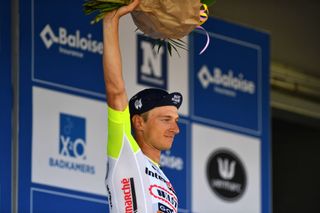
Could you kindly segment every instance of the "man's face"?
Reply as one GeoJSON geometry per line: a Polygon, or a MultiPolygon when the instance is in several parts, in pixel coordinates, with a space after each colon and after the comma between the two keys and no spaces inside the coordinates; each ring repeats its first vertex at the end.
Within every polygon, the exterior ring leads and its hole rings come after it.
{"type": "Polygon", "coordinates": [[[144,128],[143,135],[144,133],[145,142],[157,149],[161,151],[170,149],[172,145],[175,135],[179,133],[179,128],[177,123],[179,118],[176,106],[163,106],[161,107],[157,107],[149,111],[147,119],[144,123],[144,128]]]}

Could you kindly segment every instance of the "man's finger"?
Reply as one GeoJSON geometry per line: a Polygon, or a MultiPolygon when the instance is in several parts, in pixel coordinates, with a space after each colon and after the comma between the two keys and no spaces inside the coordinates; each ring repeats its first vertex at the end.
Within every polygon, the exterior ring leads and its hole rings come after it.
{"type": "Polygon", "coordinates": [[[139,4],[140,2],[140,0],[133,0],[131,3],[126,6],[121,7],[119,13],[122,13],[120,14],[118,15],[122,15],[121,16],[133,11],[139,4]]]}
{"type": "Polygon", "coordinates": [[[140,4],[140,0],[133,0],[128,6],[128,10],[131,11],[132,11],[140,4]]]}

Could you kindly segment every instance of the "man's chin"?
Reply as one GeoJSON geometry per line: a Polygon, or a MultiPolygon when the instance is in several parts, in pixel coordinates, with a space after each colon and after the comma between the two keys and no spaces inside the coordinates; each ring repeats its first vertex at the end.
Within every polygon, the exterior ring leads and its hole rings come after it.
{"type": "Polygon", "coordinates": [[[172,146],[173,142],[173,141],[166,143],[165,147],[163,147],[163,151],[170,150],[172,146]]]}
{"type": "Polygon", "coordinates": [[[167,151],[171,149],[171,145],[170,147],[165,147],[161,150],[163,151],[167,151]]]}
{"type": "Polygon", "coordinates": [[[161,149],[159,150],[163,151],[170,150],[173,144],[173,138],[166,138],[166,139],[162,141],[159,145],[161,144],[161,149]]]}

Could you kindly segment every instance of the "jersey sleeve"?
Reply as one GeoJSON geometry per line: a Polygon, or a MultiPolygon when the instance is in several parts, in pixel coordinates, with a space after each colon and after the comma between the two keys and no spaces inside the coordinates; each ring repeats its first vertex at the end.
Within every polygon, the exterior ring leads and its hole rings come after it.
{"type": "Polygon", "coordinates": [[[131,133],[131,129],[130,116],[128,105],[124,111],[119,111],[115,110],[110,107],[108,107],[108,134],[107,149],[107,153],[108,157],[111,157],[117,159],[119,156],[122,148],[123,146],[125,136],[129,141],[132,151],[135,153],[140,149],[137,143],[133,137],[131,133]]]}

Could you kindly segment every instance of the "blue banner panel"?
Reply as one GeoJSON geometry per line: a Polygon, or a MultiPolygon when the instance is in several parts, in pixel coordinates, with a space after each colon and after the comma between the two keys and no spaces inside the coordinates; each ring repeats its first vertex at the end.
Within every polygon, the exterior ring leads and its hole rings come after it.
{"type": "MultiPolygon", "coordinates": [[[[206,24],[211,42],[204,54],[200,55],[195,54],[193,60],[192,90],[194,94],[193,103],[193,119],[203,121],[226,128],[251,134],[260,135],[262,131],[262,86],[262,82],[268,80],[263,78],[263,73],[269,72],[262,64],[267,56],[263,51],[269,47],[267,35],[260,32],[227,23],[213,19],[209,19],[206,24]]],[[[195,48],[195,53],[199,52],[203,44],[205,37],[204,32],[198,32],[193,34],[193,44],[195,48]]]]}
{"type": "Polygon", "coordinates": [[[33,63],[32,70],[32,77],[34,81],[69,89],[76,91],[82,91],[99,96],[104,96],[104,89],[101,57],[103,49],[101,23],[94,25],[90,25],[90,18],[83,13],[82,4],[85,1],[62,1],[64,0],[51,1],[31,0],[32,40],[32,59],[33,63]]]}
{"type": "MultiPolygon", "coordinates": [[[[199,31],[194,32],[189,39],[191,47],[190,56],[182,55],[181,60],[170,58],[169,54],[152,55],[150,44],[143,36],[121,32],[120,37],[125,40],[122,44],[124,56],[124,77],[129,94],[148,86],[155,86],[175,91],[181,88],[185,96],[182,117],[179,121],[180,130],[170,151],[164,151],[161,156],[161,166],[171,182],[179,198],[179,212],[188,212],[202,208],[209,213],[208,204],[218,208],[221,203],[228,208],[237,209],[237,205],[247,204],[250,208],[251,198],[255,198],[254,210],[261,209],[263,213],[269,213],[270,180],[269,117],[268,68],[269,58],[268,35],[256,31],[213,19],[209,19],[205,26],[211,39],[211,43],[207,51],[201,56],[196,55],[203,46],[205,34],[199,31]],[[211,185],[213,189],[229,186],[233,184],[243,184],[245,188],[237,197],[237,202],[226,202],[213,194],[210,185],[217,174],[223,174],[217,185],[211,185]],[[206,165],[221,165],[220,169],[206,178],[206,165]],[[240,175],[235,163],[243,165],[243,181],[239,183],[231,179],[240,175]],[[212,161],[207,160],[212,155],[212,161]],[[185,73],[178,71],[184,69],[185,73]]],[[[41,212],[51,209],[55,212],[67,212],[77,210],[100,212],[108,212],[104,182],[106,171],[106,159],[107,117],[102,70],[101,25],[90,25],[91,17],[85,16],[82,11],[82,1],[52,1],[30,0],[20,2],[20,30],[23,34],[20,38],[20,101],[19,148],[24,151],[19,153],[19,212],[41,212]]],[[[130,28],[134,24],[123,19],[125,28],[130,28]]]]}
{"type": "Polygon", "coordinates": [[[190,45],[193,50],[189,56],[190,70],[190,88],[191,100],[190,104],[191,120],[193,125],[192,132],[193,137],[192,142],[192,165],[193,172],[192,181],[192,205],[194,211],[204,211],[213,208],[218,211],[231,212],[258,212],[269,213],[271,209],[271,172],[269,100],[269,65],[270,61],[269,44],[270,39],[267,33],[213,18],[210,18],[203,26],[207,31],[195,30],[189,38],[190,45]],[[227,187],[234,183],[238,186],[248,186],[244,195],[237,200],[227,198],[216,192],[216,188],[224,190],[222,194],[233,193],[232,189],[227,187]],[[245,172],[234,165],[242,161],[249,176],[241,181],[236,178],[245,172]],[[229,154],[219,154],[217,158],[212,157],[223,150],[240,156],[238,160],[229,154]],[[210,44],[204,53],[199,55],[205,43],[206,38],[210,39],[210,44]],[[209,165],[219,165],[220,180],[217,182],[215,166],[209,165]],[[207,166],[207,174],[198,166],[202,164],[207,166]],[[209,184],[213,190],[206,191],[209,184]],[[226,168],[233,172],[228,175],[226,168]],[[197,199],[202,195],[204,199],[197,199]],[[238,205],[242,205],[239,211],[238,205]],[[203,185],[204,180],[208,183],[203,185]]]}
{"type": "Polygon", "coordinates": [[[10,12],[11,10],[11,2],[8,0],[0,0],[0,110],[0,177],[0,212],[11,212],[11,133],[12,127],[11,123],[12,103],[12,96],[11,73],[11,26],[10,28],[11,16],[10,12]]]}
{"type": "Polygon", "coordinates": [[[38,213],[49,212],[74,212],[72,211],[81,212],[106,212],[106,207],[105,203],[100,200],[91,199],[77,195],[72,195],[64,193],[59,193],[55,191],[46,190],[35,188],[31,189],[31,205],[30,212],[38,213]]]}
{"type": "Polygon", "coordinates": [[[82,7],[83,1],[52,1],[30,0],[28,1],[20,1],[20,64],[19,87],[20,91],[19,108],[19,149],[24,151],[19,153],[19,181],[18,208],[19,212],[67,212],[77,209],[86,212],[108,212],[104,180],[106,167],[105,162],[105,154],[106,122],[107,118],[102,67],[102,55],[101,24],[90,25],[91,17],[85,16],[82,7]]]}
{"type": "Polygon", "coordinates": [[[190,186],[190,181],[188,178],[190,171],[190,164],[188,156],[190,151],[190,142],[188,133],[190,132],[190,126],[189,121],[181,119],[180,118],[179,123],[180,132],[175,138],[174,143],[170,151],[166,151],[162,152],[160,161],[160,165],[166,175],[169,179],[175,190],[179,199],[179,210],[186,210],[190,209],[190,186]]]}

